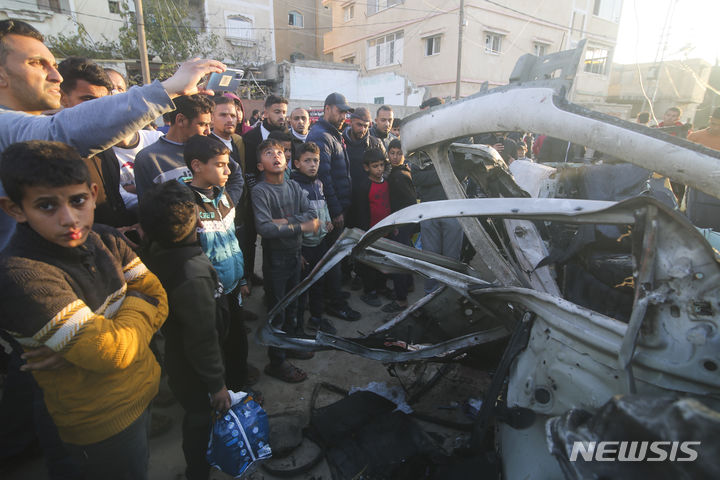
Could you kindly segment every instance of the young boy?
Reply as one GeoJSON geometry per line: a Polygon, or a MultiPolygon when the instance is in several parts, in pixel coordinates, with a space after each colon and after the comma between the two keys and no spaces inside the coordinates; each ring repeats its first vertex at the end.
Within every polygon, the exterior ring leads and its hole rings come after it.
{"type": "Polygon", "coordinates": [[[185,411],[182,430],[184,455],[187,466],[186,477],[191,480],[209,478],[210,467],[205,458],[213,410],[224,412],[230,407],[230,399],[224,376],[225,372],[222,354],[222,345],[225,340],[230,320],[226,302],[221,299],[223,290],[215,270],[198,242],[197,223],[198,216],[195,195],[189,188],[173,179],[147,191],[141,200],[139,208],[140,220],[148,246],[146,254],[147,265],[159,278],[167,290],[170,315],[162,330],[165,336],[165,365],[171,390],[185,411]]]}
{"type": "MultiPolygon", "coordinates": [[[[410,170],[406,164],[400,140],[394,139],[388,144],[388,155],[392,169],[388,178],[390,202],[390,207],[392,214],[406,207],[417,203],[417,197],[410,170]]],[[[383,306],[381,310],[388,313],[397,313],[408,307],[407,294],[413,277],[409,274],[392,274],[396,299],[390,303],[383,306]]],[[[410,238],[415,227],[411,225],[403,225],[388,237],[392,240],[407,245],[411,245],[410,238]]]]}
{"type": "Polygon", "coordinates": [[[159,281],[143,264],[116,230],[93,223],[97,185],[91,184],[88,168],[75,150],[59,142],[31,141],[12,145],[3,151],[0,178],[9,196],[0,198],[0,206],[19,223],[18,228],[0,259],[0,327],[13,335],[26,351],[25,357],[38,361],[23,367],[32,371],[45,396],[45,403],[69,452],[83,468],[83,478],[147,478],[149,413],[148,405],[158,392],[160,368],[149,348],[150,339],[163,323],[168,313],[165,292],[159,281]]]}
{"type": "MultiPolygon", "coordinates": [[[[369,182],[361,184],[360,188],[353,189],[353,204],[356,208],[357,218],[355,219],[357,228],[367,230],[391,213],[389,187],[384,177],[385,167],[387,160],[384,151],[372,148],[366,151],[363,158],[363,166],[368,175],[369,182]]],[[[377,293],[388,295],[385,275],[368,265],[358,262],[357,266],[359,274],[362,280],[364,293],[360,297],[363,302],[374,307],[381,307],[381,301],[377,293]]]]}
{"type": "MultiPolygon", "coordinates": [[[[319,165],[319,148],[314,142],[307,142],[299,146],[296,152],[298,157],[295,161],[295,168],[290,177],[299,184],[305,192],[312,208],[317,212],[320,227],[317,233],[304,233],[302,243],[302,267],[301,280],[308,276],[329,248],[325,239],[328,232],[332,230],[333,226],[323,192],[323,183],[317,176],[319,165]]],[[[314,332],[319,329],[332,334],[337,333],[337,331],[330,321],[322,318],[324,302],[323,294],[324,284],[321,280],[311,286],[307,295],[309,302],[310,318],[308,322],[308,330],[314,332]]],[[[304,325],[304,314],[306,302],[306,295],[299,297],[297,318],[300,326],[304,325]]]]}
{"type": "Polygon", "coordinates": [[[201,135],[195,135],[187,140],[184,146],[184,160],[194,176],[186,183],[194,193],[199,210],[197,228],[199,240],[203,250],[210,260],[217,273],[230,309],[231,322],[225,348],[227,371],[227,383],[232,390],[244,390],[250,377],[250,383],[257,378],[259,372],[247,363],[248,345],[241,306],[243,296],[247,296],[249,292],[244,275],[244,259],[235,232],[235,208],[224,188],[230,174],[229,163],[229,150],[225,144],[213,137],[201,135]]]}
{"type": "MultiPolygon", "coordinates": [[[[301,266],[300,255],[303,233],[318,231],[320,225],[316,213],[310,206],[307,196],[300,186],[293,180],[285,180],[286,163],[283,147],[277,140],[268,139],[260,144],[257,150],[259,171],[263,173],[263,180],[257,184],[251,193],[257,231],[262,236],[264,286],[268,311],[279,301],[299,282],[301,266]]],[[[311,354],[270,347],[268,351],[270,362],[265,368],[265,373],[286,382],[297,383],[306,379],[306,373],[286,360],[286,356],[302,359],[312,358],[311,354]]],[[[297,302],[293,302],[285,308],[282,327],[287,332],[292,334],[301,333],[302,326],[297,324],[297,302]]]]}
{"type": "Polygon", "coordinates": [[[285,180],[289,180],[291,177],[291,171],[293,164],[293,155],[292,157],[293,149],[292,143],[293,137],[289,130],[285,129],[281,130],[275,130],[271,131],[267,138],[275,140],[281,144],[283,148],[287,166],[285,173],[285,180]]]}

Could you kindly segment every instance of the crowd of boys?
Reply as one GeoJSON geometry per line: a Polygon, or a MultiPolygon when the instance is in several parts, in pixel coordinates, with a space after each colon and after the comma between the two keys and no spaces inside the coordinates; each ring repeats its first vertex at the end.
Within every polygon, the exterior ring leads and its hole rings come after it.
{"type": "MultiPolygon", "coordinates": [[[[170,389],[185,411],[182,428],[187,479],[207,478],[210,470],[204,455],[213,412],[230,408],[229,390],[249,390],[260,372],[247,362],[248,346],[244,322],[256,315],[243,309],[243,300],[254,286],[263,285],[268,311],[311,271],[346,226],[367,227],[415,200],[409,169],[404,166],[401,145],[392,131],[393,109],[381,106],[370,136],[370,111],[350,108],[341,93],[328,96],[321,121],[311,128],[307,111],[298,107],[288,115],[286,98],[268,96],[263,113],[253,125],[245,121],[241,100],[232,94],[206,95],[196,87],[202,76],[225,69],[221,62],[190,60],[166,81],[128,89],[124,76],[84,58],[70,57],[57,66],[38,31],[22,21],[0,21],[0,172],[3,231],[0,261],[0,328],[5,342],[13,347],[2,411],[12,410],[13,401],[30,400],[24,411],[36,419],[34,431],[41,436],[50,478],[147,478],[148,440],[152,401],[157,396],[162,364],[170,389]],[[262,278],[255,273],[256,236],[262,238],[262,278]],[[168,128],[164,135],[149,126],[160,114],[168,128]],[[351,159],[342,137],[356,142],[351,159]],[[344,129],[348,113],[353,125],[344,129]]],[[[361,317],[348,303],[349,292],[341,291],[339,267],[282,312],[282,328],[293,334],[337,331],[325,314],[351,322],[361,317]]],[[[305,352],[269,348],[265,374],[287,382],[302,382],[308,374],[287,360],[309,358],[305,352]]],[[[391,295],[380,272],[355,266],[365,285],[391,295]]],[[[397,297],[386,311],[397,311],[407,304],[407,276],[392,276],[397,297]]],[[[408,232],[395,232],[396,240],[409,244],[408,232]]],[[[2,442],[13,425],[3,425],[2,442]]]]}

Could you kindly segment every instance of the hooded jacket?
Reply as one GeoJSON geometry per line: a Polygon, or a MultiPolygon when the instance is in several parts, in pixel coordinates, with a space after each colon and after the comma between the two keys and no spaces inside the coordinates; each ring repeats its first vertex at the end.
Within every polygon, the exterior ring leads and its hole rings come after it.
{"type": "Polygon", "coordinates": [[[222,298],[223,289],[209,260],[198,243],[163,247],[153,242],[144,257],[150,270],[157,275],[167,292],[169,309],[168,318],[162,329],[165,336],[165,362],[171,386],[178,387],[183,391],[201,388],[211,394],[218,392],[225,384],[223,359],[221,346],[227,334],[229,319],[227,304],[222,298]]]}
{"type": "Polygon", "coordinates": [[[194,192],[199,209],[198,236],[203,250],[216,270],[225,294],[231,292],[239,284],[243,284],[244,270],[244,259],[235,232],[235,208],[223,187],[214,187],[210,190],[202,189],[189,185],[189,181],[184,181],[194,192]]]}
{"type": "Polygon", "coordinates": [[[310,204],[310,208],[316,211],[320,226],[316,233],[308,232],[303,234],[303,240],[302,245],[306,247],[311,247],[319,245],[328,232],[326,224],[331,221],[324,194],[323,183],[316,177],[310,177],[302,173],[298,170],[291,172],[291,179],[297,182],[306,193],[310,204]]]}
{"type": "Polygon", "coordinates": [[[346,211],[351,206],[352,188],[349,160],[341,132],[334,126],[322,118],[310,128],[306,141],[316,143],[320,150],[320,164],[317,177],[322,181],[327,204],[331,217],[334,218],[346,211]]]}

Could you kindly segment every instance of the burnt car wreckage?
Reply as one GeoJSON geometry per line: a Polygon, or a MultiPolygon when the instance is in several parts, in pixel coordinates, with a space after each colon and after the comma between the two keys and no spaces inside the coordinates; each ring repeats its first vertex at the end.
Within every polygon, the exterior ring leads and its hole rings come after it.
{"type": "Polygon", "coordinates": [[[311,350],[337,349],[390,364],[406,362],[452,362],[477,345],[500,344],[492,376],[474,424],[468,450],[481,456],[489,435],[501,461],[503,479],[632,478],[648,474],[656,478],[720,478],[718,395],[720,391],[720,258],[699,230],[672,206],[672,201],[652,171],[720,199],[720,152],[568,103],[563,93],[572,87],[572,67],[557,80],[543,80],[543,73],[582,59],[582,44],[578,51],[561,52],[544,60],[524,58],[516,65],[515,83],[406,117],[401,130],[403,148],[412,161],[433,166],[450,200],[417,204],[389,216],[368,231],[346,230],[312,273],[269,313],[267,325],[257,333],[260,342],[273,346],[311,350]],[[314,338],[293,337],[280,330],[277,313],[346,256],[388,272],[411,272],[438,280],[443,285],[369,333],[346,339],[320,331],[314,338]],[[499,154],[488,146],[452,143],[456,139],[494,131],[537,131],[599,151],[616,161],[602,165],[559,165],[540,184],[540,198],[532,198],[519,187],[499,154]],[[605,440],[702,441],[697,462],[568,462],[575,441],[597,442],[605,440]],[[458,217],[474,254],[464,263],[385,240],[384,236],[398,226],[441,217],[458,217]],[[465,178],[473,180],[483,198],[466,198],[465,178]]]}

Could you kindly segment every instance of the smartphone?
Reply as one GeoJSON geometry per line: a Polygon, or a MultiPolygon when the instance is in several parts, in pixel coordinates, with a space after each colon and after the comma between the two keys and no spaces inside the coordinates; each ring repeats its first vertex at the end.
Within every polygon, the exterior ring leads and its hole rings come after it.
{"type": "Polygon", "coordinates": [[[226,91],[235,92],[239,86],[244,73],[243,69],[232,69],[228,68],[224,73],[211,73],[206,89],[216,91],[226,91]]]}

